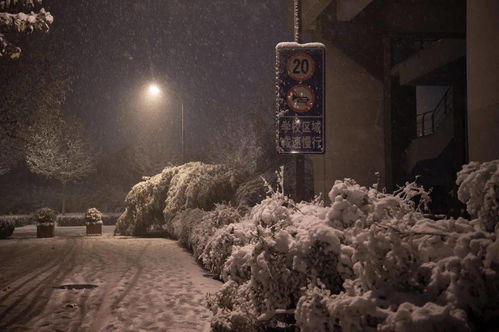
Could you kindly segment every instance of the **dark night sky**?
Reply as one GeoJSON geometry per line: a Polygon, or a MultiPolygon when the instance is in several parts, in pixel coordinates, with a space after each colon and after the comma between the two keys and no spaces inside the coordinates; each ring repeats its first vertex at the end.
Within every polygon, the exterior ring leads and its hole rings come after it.
{"type": "MultiPolygon", "coordinates": [[[[186,123],[189,141],[194,145],[204,141],[211,130],[217,130],[215,124],[228,117],[236,117],[248,112],[255,112],[271,122],[273,115],[274,48],[276,43],[292,39],[289,14],[290,1],[278,0],[188,0],[118,0],[84,0],[80,1],[64,0],[45,0],[44,5],[56,18],[51,30],[52,39],[63,47],[62,56],[71,59],[75,77],[72,92],[69,96],[66,109],[77,114],[87,122],[93,133],[105,147],[116,147],[129,143],[127,137],[133,122],[138,123],[148,116],[140,99],[144,84],[152,80],[181,92],[186,108],[186,123]]],[[[175,130],[179,119],[179,104],[171,103],[162,108],[163,116],[170,119],[170,129],[175,130]]]]}

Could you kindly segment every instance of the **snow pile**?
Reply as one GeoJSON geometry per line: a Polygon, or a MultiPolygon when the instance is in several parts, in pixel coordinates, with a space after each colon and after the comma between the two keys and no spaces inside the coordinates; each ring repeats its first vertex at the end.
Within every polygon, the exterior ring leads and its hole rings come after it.
{"type": "Polygon", "coordinates": [[[126,210],[120,217],[116,226],[116,233],[124,235],[143,235],[152,230],[165,230],[171,235],[179,234],[180,230],[178,226],[176,231],[174,226],[180,219],[174,220],[175,216],[182,211],[196,208],[208,210],[212,209],[216,203],[230,200],[235,190],[235,172],[226,166],[205,164],[198,162],[192,162],[185,165],[165,168],[160,174],[150,177],[134,186],[126,197],[126,210]]]}
{"type": "Polygon", "coordinates": [[[394,194],[386,194],[375,189],[360,186],[350,179],[336,182],[329,194],[332,203],[329,208],[318,202],[296,204],[278,192],[274,192],[243,217],[240,223],[231,224],[217,231],[208,243],[202,257],[219,269],[225,284],[221,290],[209,298],[209,305],[214,314],[212,326],[215,331],[251,331],[295,325],[303,331],[361,331],[377,329],[381,331],[444,330],[452,328],[459,330],[498,328],[496,319],[499,315],[499,226],[495,233],[488,231],[491,225],[497,225],[497,215],[499,178],[497,171],[499,161],[481,164],[473,163],[465,167],[459,175],[460,196],[476,219],[445,219],[435,221],[424,217],[422,210],[429,201],[428,193],[414,184],[409,184],[394,194]]]}

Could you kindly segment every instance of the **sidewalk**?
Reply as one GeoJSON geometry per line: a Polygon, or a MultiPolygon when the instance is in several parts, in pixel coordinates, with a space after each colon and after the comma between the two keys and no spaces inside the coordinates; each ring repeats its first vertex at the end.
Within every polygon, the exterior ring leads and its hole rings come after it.
{"type": "Polygon", "coordinates": [[[104,235],[100,237],[84,237],[85,227],[60,227],[56,229],[56,237],[49,239],[36,239],[36,228],[32,226],[18,228],[10,239],[0,241],[0,259],[1,265],[0,286],[0,330],[67,331],[208,331],[211,314],[204,305],[205,294],[215,292],[223,284],[205,276],[204,272],[194,261],[190,253],[179,247],[175,241],[164,239],[148,239],[113,236],[114,226],[104,226],[104,235]]]}

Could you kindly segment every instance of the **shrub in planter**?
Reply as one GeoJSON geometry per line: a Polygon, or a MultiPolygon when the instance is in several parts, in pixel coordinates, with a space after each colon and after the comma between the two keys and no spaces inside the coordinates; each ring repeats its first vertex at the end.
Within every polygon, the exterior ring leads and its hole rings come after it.
{"type": "Polygon", "coordinates": [[[34,217],[37,227],[37,237],[41,238],[54,237],[54,230],[56,218],[56,213],[53,209],[47,208],[41,208],[35,212],[34,217]]]}
{"type": "Polygon", "coordinates": [[[7,238],[13,234],[15,228],[15,224],[13,221],[3,220],[5,221],[0,221],[0,239],[4,239],[7,238]]]}
{"type": "Polygon", "coordinates": [[[85,215],[86,227],[86,234],[89,235],[102,235],[102,214],[98,209],[94,208],[91,208],[86,211],[85,215]]]}

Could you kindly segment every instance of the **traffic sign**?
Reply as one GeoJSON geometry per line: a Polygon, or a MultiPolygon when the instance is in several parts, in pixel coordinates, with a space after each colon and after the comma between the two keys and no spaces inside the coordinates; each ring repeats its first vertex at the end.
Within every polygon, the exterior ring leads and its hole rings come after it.
{"type": "Polygon", "coordinates": [[[309,55],[305,53],[296,53],[288,58],[286,69],[289,76],[294,80],[303,82],[311,78],[315,74],[316,66],[315,60],[309,55]]]}
{"type": "Polygon", "coordinates": [[[298,113],[302,113],[309,112],[313,107],[315,103],[315,95],[313,90],[309,86],[303,85],[295,85],[287,92],[286,99],[288,105],[294,112],[298,113]]]}
{"type": "Polygon", "coordinates": [[[304,153],[319,154],[325,152],[325,67],[325,45],[318,43],[301,44],[292,42],[278,44],[276,48],[276,79],[277,97],[276,101],[277,125],[277,152],[282,153],[304,153]]]}

